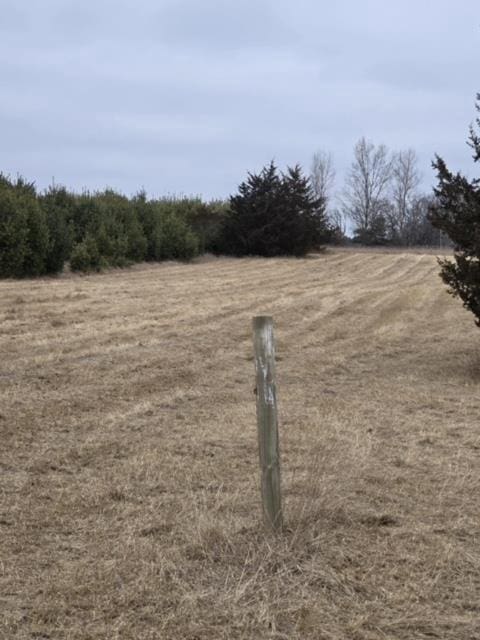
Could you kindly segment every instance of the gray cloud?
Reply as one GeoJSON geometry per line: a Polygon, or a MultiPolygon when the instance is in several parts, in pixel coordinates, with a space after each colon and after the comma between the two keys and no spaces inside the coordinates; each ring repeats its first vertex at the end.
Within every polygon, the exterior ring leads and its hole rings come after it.
{"type": "Polygon", "coordinates": [[[413,146],[422,158],[426,188],[431,181],[429,164],[435,150],[442,153],[450,163],[471,172],[470,154],[464,142],[469,124],[474,116],[473,103],[477,85],[479,30],[476,1],[466,0],[456,7],[444,0],[396,3],[344,0],[326,4],[311,0],[203,1],[194,0],[92,1],[45,0],[41,3],[3,0],[0,24],[0,171],[23,174],[45,187],[52,177],[73,187],[100,188],[108,184],[130,193],[143,185],[151,193],[178,192],[226,197],[250,169],[257,169],[274,157],[281,166],[299,161],[308,166],[312,154],[320,147],[334,152],[340,180],[349,163],[353,144],[361,135],[396,148],[413,146]]]}
{"type": "Polygon", "coordinates": [[[206,51],[231,52],[252,48],[265,49],[286,46],[293,43],[295,34],[288,26],[273,3],[245,1],[241,2],[227,2],[220,0],[205,0],[195,3],[188,0],[175,0],[164,4],[164,8],[158,11],[155,32],[162,41],[176,47],[206,51]]]}

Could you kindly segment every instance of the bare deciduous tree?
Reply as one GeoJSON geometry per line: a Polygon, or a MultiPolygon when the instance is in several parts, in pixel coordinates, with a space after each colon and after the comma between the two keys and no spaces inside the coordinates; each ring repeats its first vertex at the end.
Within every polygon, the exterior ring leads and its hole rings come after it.
{"type": "Polygon", "coordinates": [[[409,244],[410,240],[408,236],[408,232],[411,228],[414,221],[409,219],[414,215],[413,206],[418,197],[417,191],[421,178],[418,168],[418,159],[416,153],[413,149],[408,149],[394,154],[392,165],[392,205],[387,220],[390,235],[392,240],[397,243],[404,244],[409,244]]]}
{"type": "Polygon", "coordinates": [[[314,154],[312,161],[310,178],[316,197],[322,199],[327,208],[335,180],[335,172],[332,153],[320,151],[314,154]]]}
{"type": "Polygon", "coordinates": [[[328,212],[328,217],[329,221],[339,238],[345,239],[347,234],[348,221],[343,211],[339,208],[335,208],[328,212]]]}
{"type": "Polygon", "coordinates": [[[430,195],[416,195],[412,201],[408,219],[406,231],[407,243],[411,245],[430,246],[451,247],[452,244],[447,235],[433,226],[429,218],[429,214],[432,207],[436,206],[437,202],[434,196],[430,195]]]}
{"type": "Polygon", "coordinates": [[[392,161],[387,147],[383,145],[376,146],[362,137],[354,147],[354,159],[346,179],[346,184],[342,199],[342,208],[344,212],[356,226],[356,232],[359,237],[363,236],[378,225],[378,219],[384,215],[385,203],[385,197],[392,174],[392,161]]]}

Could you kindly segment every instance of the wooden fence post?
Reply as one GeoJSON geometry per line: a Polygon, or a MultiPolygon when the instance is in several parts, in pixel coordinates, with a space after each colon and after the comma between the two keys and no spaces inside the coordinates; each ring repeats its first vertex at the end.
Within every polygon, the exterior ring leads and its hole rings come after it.
{"type": "Polygon", "coordinates": [[[280,530],[283,526],[283,521],[281,499],[281,489],[279,443],[275,381],[275,350],[272,318],[268,316],[253,317],[254,346],[256,377],[256,398],[259,453],[261,472],[261,490],[264,518],[267,526],[274,531],[280,530]]]}

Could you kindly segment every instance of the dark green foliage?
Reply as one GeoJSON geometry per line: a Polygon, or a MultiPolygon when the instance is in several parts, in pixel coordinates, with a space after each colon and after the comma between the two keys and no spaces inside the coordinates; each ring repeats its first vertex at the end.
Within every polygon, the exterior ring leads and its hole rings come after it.
{"type": "Polygon", "coordinates": [[[200,201],[187,213],[186,220],[198,239],[199,247],[199,253],[212,252],[217,252],[218,238],[223,224],[229,213],[229,201],[215,200],[208,203],[204,203],[200,201]]]}
{"type": "Polygon", "coordinates": [[[274,242],[277,231],[278,222],[282,215],[283,206],[281,188],[281,180],[273,163],[263,169],[260,174],[249,173],[246,181],[241,183],[238,189],[238,194],[230,198],[230,214],[223,226],[221,236],[221,245],[224,253],[236,255],[255,255],[272,256],[278,254],[278,248],[274,242]]]}
{"type": "Polygon", "coordinates": [[[111,266],[124,266],[129,263],[141,261],[146,259],[147,241],[131,200],[111,190],[107,190],[93,195],[85,194],[82,199],[90,199],[91,203],[83,209],[96,213],[87,224],[86,233],[95,238],[99,253],[104,263],[111,266]]]}
{"type": "Polygon", "coordinates": [[[19,206],[17,195],[13,189],[5,188],[5,185],[0,182],[0,276],[5,277],[21,277],[24,273],[24,262],[28,249],[27,243],[28,239],[27,215],[23,207],[19,206]]]}
{"type": "Polygon", "coordinates": [[[169,214],[161,220],[157,228],[156,239],[157,260],[189,260],[198,254],[198,240],[185,221],[175,214],[169,214]]]}
{"type": "Polygon", "coordinates": [[[74,196],[74,201],[71,210],[71,217],[74,235],[73,239],[75,243],[81,242],[89,230],[93,228],[98,224],[99,212],[95,197],[87,192],[85,192],[80,195],[74,196]]]}
{"type": "Polygon", "coordinates": [[[136,217],[139,222],[143,234],[146,240],[145,257],[146,261],[151,261],[156,260],[155,241],[158,214],[157,216],[153,202],[148,200],[145,191],[141,191],[132,198],[132,204],[136,217]]]}
{"type": "Polygon", "coordinates": [[[36,276],[48,273],[47,262],[50,246],[49,232],[45,215],[39,206],[37,201],[32,198],[28,198],[25,207],[27,211],[27,226],[28,230],[27,241],[28,250],[24,258],[24,274],[30,276],[36,276]]]}
{"type": "Polygon", "coordinates": [[[212,205],[203,203],[197,198],[168,198],[150,201],[142,191],[131,199],[110,189],[101,192],[76,194],[67,191],[64,187],[52,186],[42,194],[37,194],[34,186],[20,178],[15,182],[0,174],[0,277],[21,277],[61,272],[65,262],[69,260],[73,271],[96,271],[109,266],[122,266],[145,260],[189,260],[198,254],[200,241],[204,250],[212,236],[213,220],[220,217],[211,211],[212,205]],[[201,241],[195,232],[194,228],[201,230],[201,241]]]}
{"type": "MultiPolygon", "coordinates": [[[[448,235],[454,244],[454,262],[446,259],[440,260],[442,280],[449,286],[450,293],[461,298],[465,307],[476,316],[476,324],[480,327],[480,178],[470,181],[459,173],[451,173],[443,160],[437,156],[434,165],[438,178],[438,185],[435,191],[436,201],[430,210],[430,221],[435,227],[448,235]]],[[[480,160],[480,137],[471,129],[469,143],[474,152],[473,158],[475,163],[480,160]]],[[[480,94],[477,94],[477,110],[480,111],[480,94]]],[[[475,123],[480,127],[480,117],[475,123]]]]}
{"type": "Polygon", "coordinates": [[[57,273],[62,270],[65,262],[69,258],[72,248],[74,236],[74,227],[72,219],[72,212],[74,208],[74,197],[63,187],[51,186],[46,192],[38,197],[39,203],[45,213],[49,233],[50,243],[46,263],[48,273],[57,273]]]}
{"type": "Polygon", "coordinates": [[[38,204],[34,185],[26,183],[21,177],[15,182],[10,181],[7,177],[0,175],[0,277],[13,277],[36,276],[48,273],[47,260],[50,244],[49,233],[45,213],[38,204]]]}
{"type": "Polygon", "coordinates": [[[371,246],[386,245],[388,243],[385,217],[381,214],[376,215],[367,228],[356,227],[354,234],[353,242],[360,243],[364,245],[371,246]]]}
{"type": "Polygon", "coordinates": [[[158,200],[147,200],[145,193],[140,191],[133,199],[133,204],[146,240],[145,259],[150,261],[173,260],[189,260],[199,254],[199,239],[192,229],[193,225],[189,222],[206,206],[199,199],[191,198],[166,198],[158,200]]]}
{"type": "Polygon", "coordinates": [[[331,230],[327,222],[325,203],[322,199],[316,197],[309,179],[303,175],[300,165],[288,169],[287,173],[282,176],[283,189],[285,194],[284,199],[284,205],[283,230],[279,244],[286,254],[301,256],[312,250],[318,250],[322,244],[330,240],[331,230]]]}
{"type": "Polygon", "coordinates": [[[239,186],[238,194],[230,198],[230,212],[222,227],[219,246],[221,252],[238,256],[247,255],[273,256],[280,255],[304,256],[307,252],[318,248],[328,239],[329,231],[326,220],[324,202],[315,197],[309,179],[304,177],[299,166],[289,168],[285,174],[279,174],[273,162],[258,174],[250,173],[246,181],[239,186]]]}
{"type": "Polygon", "coordinates": [[[88,233],[83,240],[75,245],[70,256],[70,266],[72,271],[80,271],[85,272],[100,271],[102,267],[109,266],[105,259],[105,258],[101,256],[96,239],[88,233]]]}
{"type": "Polygon", "coordinates": [[[110,266],[119,267],[145,260],[189,260],[204,251],[266,255],[303,255],[311,249],[317,248],[326,237],[327,228],[322,200],[315,199],[309,182],[297,166],[279,176],[273,163],[258,176],[252,175],[240,188],[240,193],[229,202],[217,201],[206,203],[199,198],[174,198],[148,199],[143,191],[130,198],[109,189],[100,192],[76,194],[61,186],[54,185],[41,194],[37,194],[34,186],[19,178],[16,183],[0,174],[0,276],[22,277],[60,272],[68,260],[73,271],[97,271],[110,266]]]}

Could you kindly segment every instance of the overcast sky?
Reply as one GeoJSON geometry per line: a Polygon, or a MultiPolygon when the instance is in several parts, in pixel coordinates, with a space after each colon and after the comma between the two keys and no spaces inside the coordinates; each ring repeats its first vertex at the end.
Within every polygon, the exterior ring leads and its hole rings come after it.
{"type": "Polygon", "coordinates": [[[281,167],[299,162],[308,169],[314,151],[321,149],[333,152],[339,189],[352,157],[352,146],[362,136],[395,149],[413,147],[420,157],[425,189],[434,181],[429,162],[437,151],[453,166],[472,175],[474,170],[465,140],[474,115],[475,94],[480,90],[480,12],[477,0],[256,0],[0,0],[0,171],[14,175],[19,172],[42,188],[53,180],[75,189],[113,187],[130,194],[143,186],[152,196],[171,193],[224,197],[236,189],[248,170],[258,170],[273,157],[281,167]]]}

